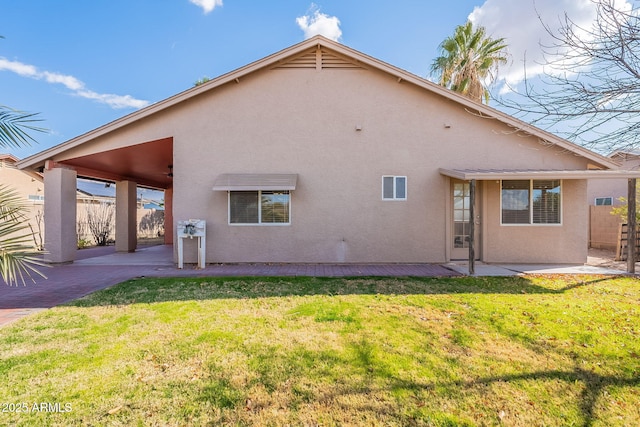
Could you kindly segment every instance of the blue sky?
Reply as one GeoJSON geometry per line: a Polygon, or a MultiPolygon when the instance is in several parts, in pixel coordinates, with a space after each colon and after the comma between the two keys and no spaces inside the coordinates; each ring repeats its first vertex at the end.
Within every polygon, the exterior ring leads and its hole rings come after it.
{"type": "Polygon", "coordinates": [[[540,70],[535,61],[539,54],[539,41],[545,39],[544,31],[536,16],[536,10],[552,23],[566,11],[579,22],[589,22],[593,17],[589,0],[534,0],[513,0],[460,0],[436,3],[424,0],[405,0],[394,2],[378,0],[289,0],[283,1],[227,0],[121,0],[99,1],[73,0],[7,0],[3,5],[0,19],[0,88],[0,104],[28,112],[39,112],[48,134],[33,134],[39,143],[24,149],[4,150],[22,158],[63,142],[150,104],[192,87],[195,81],[205,76],[215,77],[299,42],[318,32],[362,52],[424,77],[428,75],[431,62],[437,55],[440,42],[468,19],[486,27],[490,35],[507,38],[512,58],[511,66],[503,69],[500,77],[516,85],[521,79],[525,52],[530,77],[540,70]]]}

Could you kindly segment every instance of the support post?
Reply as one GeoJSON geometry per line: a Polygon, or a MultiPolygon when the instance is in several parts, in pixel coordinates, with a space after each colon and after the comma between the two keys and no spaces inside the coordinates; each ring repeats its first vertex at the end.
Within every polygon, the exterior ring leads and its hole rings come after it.
{"type": "Polygon", "coordinates": [[[469,197],[469,204],[470,202],[469,211],[469,274],[474,276],[475,272],[475,208],[476,180],[472,179],[470,182],[469,197]]]}
{"type": "Polygon", "coordinates": [[[632,178],[628,180],[628,213],[627,222],[628,226],[627,239],[627,273],[635,274],[636,250],[636,178],[632,178]]]}
{"type": "Polygon", "coordinates": [[[137,210],[136,200],[137,194],[137,186],[136,182],[130,181],[120,181],[116,183],[116,226],[115,235],[117,252],[134,252],[137,245],[137,234],[136,230],[137,220],[136,214],[137,210]]]}
{"type": "Polygon", "coordinates": [[[175,229],[173,221],[173,188],[169,188],[164,190],[164,227],[165,233],[164,240],[164,244],[174,244],[174,237],[175,229]]]}
{"type": "Polygon", "coordinates": [[[76,212],[77,206],[76,197],[77,175],[75,170],[54,167],[44,169],[44,194],[45,198],[44,211],[45,233],[45,261],[52,263],[65,263],[74,261],[77,248],[76,212]]]}

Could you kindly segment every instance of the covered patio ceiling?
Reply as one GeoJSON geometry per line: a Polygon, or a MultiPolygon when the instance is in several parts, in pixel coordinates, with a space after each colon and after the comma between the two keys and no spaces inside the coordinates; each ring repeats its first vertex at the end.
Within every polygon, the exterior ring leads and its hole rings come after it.
{"type": "Polygon", "coordinates": [[[64,160],[56,161],[59,165],[67,166],[77,171],[77,176],[112,181],[131,180],[142,186],[158,189],[166,189],[172,187],[173,180],[172,175],[173,169],[173,138],[166,138],[158,140],[64,160]]]}

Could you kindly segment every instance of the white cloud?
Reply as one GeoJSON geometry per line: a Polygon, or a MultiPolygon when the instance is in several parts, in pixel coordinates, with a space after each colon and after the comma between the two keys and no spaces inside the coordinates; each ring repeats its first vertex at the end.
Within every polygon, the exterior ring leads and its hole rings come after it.
{"type": "MultiPolygon", "coordinates": [[[[486,0],[482,6],[475,8],[468,18],[475,25],[484,26],[488,35],[494,38],[505,38],[512,63],[501,68],[499,78],[514,87],[524,79],[526,71],[527,78],[531,78],[541,74],[545,71],[552,72],[542,67],[545,61],[542,52],[541,45],[553,45],[553,40],[542,25],[541,20],[556,34],[566,14],[576,25],[585,29],[590,29],[596,16],[596,9],[594,3],[590,0],[529,0],[525,1],[501,0],[486,0]]],[[[615,0],[619,6],[630,6],[627,0],[615,0]]]]}
{"type": "Polygon", "coordinates": [[[296,18],[296,23],[303,31],[306,39],[310,38],[316,35],[322,35],[332,40],[337,41],[339,40],[342,34],[340,27],[340,20],[334,16],[329,16],[323,13],[321,13],[319,7],[314,4],[312,4],[307,14],[296,18]]]}
{"type": "Polygon", "coordinates": [[[88,90],[80,90],[75,93],[81,97],[97,101],[108,105],[115,109],[134,108],[138,109],[146,107],[149,103],[148,101],[136,99],[129,95],[101,94],[88,90]]]}
{"type": "Polygon", "coordinates": [[[207,14],[214,10],[215,6],[222,6],[224,1],[220,0],[189,0],[191,3],[202,8],[205,14],[207,14]]]}
{"type": "Polygon", "coordinates": [[[135,99],[129,95],[100,94],[85,88],[85,84],[73,76],[47,71],[39,71],[36,66],[21,63],[21,62],[8,60],[0,56],[0,71],[10,71],[24,77],[45,81],[52,84],[61,84],[71,91],[75,95],[109,105],[113,109],[134,108],[142,108],[150,104],[148,101],[135,99]]]}
{"type": "Polygon", "coordinates": [[[0,57],[0,70],[6,70],[11,71],[22,76],[36,78],[38,73],[36,67],[18,62],[8,60],[4,58],[0,57]]]}
{"type": "Polygon", "coordinates": [[[49,83],[56,83],[61,84],[73,91],[78,91],[84,88],[84,83],[72,76],[55,73],[44,71],[42,74],[43,78],[49,83]]]}

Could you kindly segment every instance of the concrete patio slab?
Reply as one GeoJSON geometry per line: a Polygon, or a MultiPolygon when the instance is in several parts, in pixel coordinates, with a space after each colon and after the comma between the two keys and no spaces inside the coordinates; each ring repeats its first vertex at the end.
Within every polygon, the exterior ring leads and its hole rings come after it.
{"type": "MultiPolygon", "coordinates": [[[[607,267],[603,267],[579,264],[574,265],[558,264],[543,265],[525,264],[495,264],[475,263],[475,276],[513,276],[529,274],[582,274],[605,275],[614,275],[627,274],[623,270],[607,267]]],[[[468,275],[468,262],[460,262],[458,263],[448,263],[444,266],[464,275],[468,275]]]]}
{"type": "Polygon", "coordinates": [[[129,253],[115,252],[114,249],[99,256],[92,257],[88,257],[74,261],[73,265],[86,266],[124,266],[131,265],[175,267],[173,260],[173,249],[172,245],[158,245],[154,246],[141,247],[134,252],[129,253]]]}
{"type": "Polygon", "coordinates": [[[524,274],[583,274],[606,275],[615,275],[626,274],[626,272],[621,270],[609,268],[586,265],[528,265],[504,264],[503,267],[512,270],[518,271],[524,274]]]}

